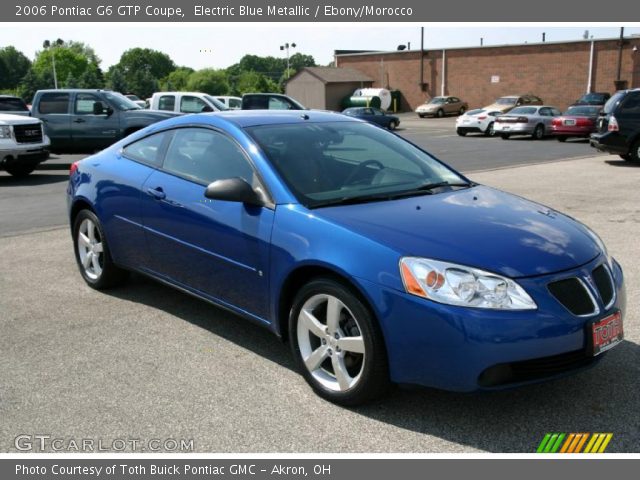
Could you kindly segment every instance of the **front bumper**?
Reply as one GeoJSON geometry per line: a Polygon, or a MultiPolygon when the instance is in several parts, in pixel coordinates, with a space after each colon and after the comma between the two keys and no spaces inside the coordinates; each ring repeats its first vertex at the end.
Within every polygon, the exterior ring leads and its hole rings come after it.
{"type": "Polygon", "coordinates": [[[538,277],[518,279],[519,284],[532,296],[538,306],[536,311],[509,311],[474,309],[440,304],[368,282],[363,284],[379,318],[387,346],[391,378],[396,383],[422,385],[446,390],[466,392],[507,387],[549,379],[595,364],[602,356],[588,357],[586,324],[605,317],[615,311],[627,312],[622,269],[615,262],[611,269],[616,293],[615,302],[607,309],[601,306],[599,314],[588,317],[577,317],[564,308],[549,292],[547,287],[549,283],[574,276],[587,276],[605,260],[600,256],[587,264],[572,271],[538,277]],[[497,380],[486,376],[504,375],[503,365],[543,369],[542,375],[524,376],[497,380]]]}
{"type": "Polygon", "coordinates": [[[43,142],[30,144],[20,144],[16,143],[12,140],[0,140],[0,166],[18,164],[38,164],[48,159],[49,155],[50,139],[45,136],[43,142]]]}

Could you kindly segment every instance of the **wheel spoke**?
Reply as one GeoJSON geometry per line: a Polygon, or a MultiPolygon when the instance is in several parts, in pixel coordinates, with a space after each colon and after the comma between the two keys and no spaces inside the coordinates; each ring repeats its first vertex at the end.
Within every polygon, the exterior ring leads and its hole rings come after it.
{"type": "Polygon", "coordinates": [[[332,335],[336,333],[338,329],[339,325],[340,313],[342,309],[342,303],[335,297],[329,295],[327,302],[326,317],[328,332],[332,335]]]}
{"type": "Polygon", "coordinates": [[[102,272],[102,267],[100,266],[99,259],[99,255],[93,254],[92,257],[91,262],[93,269],[93,271],[96,276],[100,276],[102,272]]]}
{"type": "Polygon", "coordinates": [[[365,349],[364,342],[362,336],[356,336],[352,337],[343,337],[338,339],[337,344],[342,350],[354,353],[365,354],[365,349]]]}
{"type": "Polygon", "coordinates": [[[81,232],[79,232],[78,240],[79,240],[80,245],[86,247],[90,246],[90,241],[88,237],[88,236],[81,232]]]}
{"type": "Polygon", "coordinates": [[[95,242],[95,229],[94,225],[91,221],[87,220],[87,231],[89,239],[92,244],[95,242]]]}
{"type": "Polygon", "coordinates": [[[93,252],[87,252],[81,260],[82,260],[82,264],[85,269],[87,269],[89,266],[91,262],[93,254],[91,253],[93,252]]]}
{"type": "Polygon", "coordinates": [[[328,355],[328,348],[326,345],[322,345],[312,352],[304,361],[307,368],[311,372],[319,368],[328,355]]]}
{"type": "Polygon", "coordinates": [[[312,314],[312,313],[305,309],[302,309],[300,313],[299,320],[303,322],[303,324],[311,333],[317,337],[322,338],[325,334],[324,327],[312,314]]]}
{"type": "Polygon", "coordinates": [[[346,369],[343,358],[335,354],[332,358],[332,363],[334,371],[334,374],[339,385],[341,390],[347,390],[351,385],[353,379],[349,374],[346,369]]]}
{"type": "Polygon", "coordinates": [[[94,244],[94,250],[93,248],[94,253],[102,253],[103,251],[103,246],[102,242],[101,242],[94,244]]]}

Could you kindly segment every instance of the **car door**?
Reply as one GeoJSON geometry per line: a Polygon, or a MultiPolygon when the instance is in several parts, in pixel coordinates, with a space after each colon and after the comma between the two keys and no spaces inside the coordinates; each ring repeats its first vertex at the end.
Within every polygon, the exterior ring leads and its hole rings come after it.
{"type": "Polygon", "coordinates": [[[101,99],[98,95],[91,93],[77,92],[73,102],[73,111],[71,123],[72,139],[75,147],[83,151],[91,151],[103,149],[116,141],[119,137],[119,133],[120,129],[118,112],[113,110],[108,103],[101,99]]]}
{"type": "Polygon", "coordinates": [[[390,122],[390,117],[386,115],[383,111],[378,109],[372,108],[373,116],[374,122],[379,125],[384,127],[388,127],[390,122]]]}
{"type": "Polygon", "coordinates": [[[241,177],[256,187],[260,186],[260,180],[247,155],[234,140],[222,132],[206,128],[189,127],[175,130],[161,169],[150,175],[143,188],[143,221],[152,262],[149,268],[153,273],[224,304],[234,306],[261,318],[268,318],[268,279],[270,240],[274,211],[266,207],[249,206],[242,203],[207,199],[204,195],[207,184],[219,179],[241,177]]]}
{"type": "Polygon", "coordinates": [[[36,106],[37,110],[37,117],[43,122],[47,136],[51,139],[52,146],[52,150],[57,151],[70,149],[72,145],[71,138],[71,117],[70,113],[71,99],[71,94],[68,92],[46,92],[41,95],[36,106]]]}
{"type": "Polygon", "coordinates": [[[550,132],[551,128],[551,125],[554,115],[551,108],[547,107],[543,107],[538,110],[538,121],[540,121],[544,124],[546,133],[550,132]]]}
{"type": "Polygon", "coordinates": [[[452,97],[448,97],[445,106],[445,112],[448,114],[457,113],[458,110],[457,99],[456,99],[452,97]]]}

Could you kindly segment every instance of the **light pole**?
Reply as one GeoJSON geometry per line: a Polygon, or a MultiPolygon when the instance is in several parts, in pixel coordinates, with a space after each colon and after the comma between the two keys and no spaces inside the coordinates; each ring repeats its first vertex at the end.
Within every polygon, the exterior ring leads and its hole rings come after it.
{"type": "Polygon", "coordinates": [[[288,44],[290,43],[284,43],[286,44],[280,46],[280,50],[282,51],[286,51],[287,66],[286,77],[288,80],[290,76],[289,68],[290,70],[290,60],[289,49],[292,48],[296,48],[296,44],[294,43],[288,44]]]}
{"type": "Polygon", "coordinates": [[[58,39],[52,44],[49,40],[45,40],[43,44],[43,49],[47,49],[51,48],[52,66],[53,70],[54,82],[54,87],[57,91],[58,86],[56,70],[55,61],[55,51],[54,47],[61,45],[64,43],[62,39],[58,39]]]}

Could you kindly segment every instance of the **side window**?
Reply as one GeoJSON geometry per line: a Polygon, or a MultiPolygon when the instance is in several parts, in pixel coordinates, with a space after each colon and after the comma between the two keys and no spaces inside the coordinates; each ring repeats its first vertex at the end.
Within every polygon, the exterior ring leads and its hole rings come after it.
{"type": "Polygon", "coordinates": [[[147,164],[154,167],[159,167],[162,162],[162,146],[168,134],[167,132],[161,132],[142,139],[127,146],[123,150],[123,155],[128,158],[147,164]]]}
{"type": "Polygon", "coordinates": [[[539,110],[539,114],[542,116],[551,116],[551,112],[549,108],[542,108],[539,110]]]}
{"type": "Polygon", "coordinates": [[[380,110],[376,109],[373,109],[374,114],[379,116],[383,116],[384,114],[384,112],[380,110]]]}
{"type": "Polygon", "coordinates": [[[41,96],[39,106],[39,112],[42,114],[67,114],[69,105],[70,97],[69,93],[46,93],[41,96]]]}
{"type": "Polygon", "coordinates": [[[289,110],[291,107],[288,103],[278,98],[273,97],[269,97],[269,104],[268,109],[273,110],[289,110]]]}
{"type": "Polygon", "coordinates": [[[452,103],[459,103],[461,102],[459,98],[455,97],[452,98],[452,103]]]}
{"type": "Polygon", "coordinates": [[[164,95],[166,96],[161,96],[158,103],[158,108],[159,110],[170,111],[174,111],[175,109],[175,96],[171,95],[164,95]]]}
{"type": "Polygon", "coordinates": [[[180,103],[180,111],[184,113],[200,113],[206,110],[207,105],[204,101],[197,97],[189,96],[182,96],[180,103]]]}
{"type": "Polygon", "coordinates": [[[556,109],[552,109],[552,115],[554,116],[558,116],[562,115],[562,112],[556,109]]]}
{"type": "Polygon", "coordinates": [[[228,99],[228,107],[234,109],[240,109],[241,107],[241,100],[237,99],[228,99]]]}
{"type": "Polygon", "coordinates": [[[190,180],[207,185],[216,180],[237,177],[241,177],[251,184],[253,183],[253,170],[248,160],[238,145],[229,138],[222,134],[211,130],[199,128],[185,128],[176,130],[166,155],[163,167],[166,171],[185,177],[190,180]]]}
{"type": "Polygon", "coordinates": [[[89,115],[106,113],[107,105],[94,95],[90,94],[82,93],[78,93],[75,100],[74,109],[75,114],[82,115],[89,115]]]}
{"type": "Polygon", "coordinates": [[[640,114],[640,94],[628,94],[622,103],[619,110],[620,114],[625,115],[636,115],[640,114]]]}

